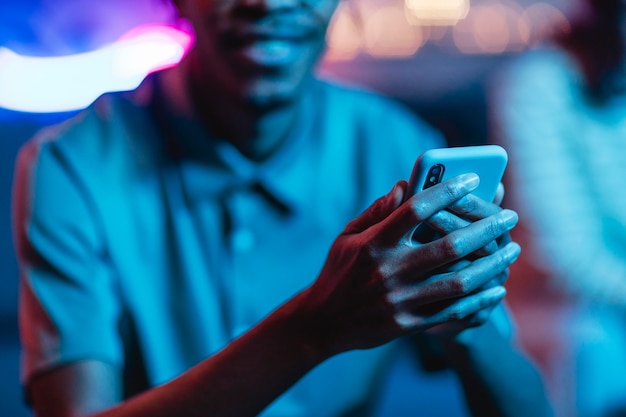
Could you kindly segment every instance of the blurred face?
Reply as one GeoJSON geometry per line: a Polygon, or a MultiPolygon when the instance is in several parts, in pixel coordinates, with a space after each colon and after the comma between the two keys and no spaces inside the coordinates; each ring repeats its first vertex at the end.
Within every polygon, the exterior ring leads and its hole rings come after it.
{"type": "Polygon", "coordinates": [[[196,32],[196,42],[194,52],[199,69],[200,84],[218,85],[221,90],[258,107],[278,106],[292,102],[296,98],[304,80],[309,76],[323,50],[326,29],[338,0],[177,0],[180,14],[189,19],[196,32]]]}

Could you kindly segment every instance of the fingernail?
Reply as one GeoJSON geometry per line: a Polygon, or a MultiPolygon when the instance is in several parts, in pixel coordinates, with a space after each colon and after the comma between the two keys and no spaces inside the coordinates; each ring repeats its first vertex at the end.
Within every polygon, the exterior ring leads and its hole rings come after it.
{"type": "Polygon", "coordinates": [[[467,188],[468,189],[472,190],[474,189],[479,185],[480,179],[478,175],[474,173],[469,173],[461,175],[461,179],[463,186],[467,188]]]}
{"type": "Polygon", "coordinates": [[[495,299],[502,298],[506,295],[506,289],[502,286],[495,286],[485,291],[489,293],[489,295],[495,299]]]}
{"type": "Polygon", "coordinates": [[[514,210],[505,209],[500,212],[501,219],[507,227],[507,231],[511,229],[518,223],[519,217],[518,215],[514,210]]]}
{"type": "Polygon", "coordinates": [[[400,205],[402,202],[404,198],[404,188],[399,184],[401,183],[396,183],[392,189],[389,194],[396,207],[400,205]]]}
{"type": "Polygon", "coordinates": [[[511,242],[506,245],[504,249],[505,251],[505,255],[511,264],[512,263],[518,258],[521,252],[521,248],[520,245],[515,242],[511,242]]]}

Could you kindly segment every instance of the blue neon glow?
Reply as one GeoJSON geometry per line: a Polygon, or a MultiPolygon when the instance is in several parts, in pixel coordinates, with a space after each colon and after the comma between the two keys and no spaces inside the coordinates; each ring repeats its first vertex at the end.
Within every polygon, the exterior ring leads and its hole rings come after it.
{"type": "Polygon", "coordinates": [[[100,49],[80,54],[57,57],[34,57],[22,56],[6,48],[0,48],[0,107],[17,111],[42,113],[71,111],[85,108],[104,92],[125,91],[135,89],[150,72],[176,65],[187,51],[192,41],[191,35],[172,27],[158,24],[149,24],[133,29],[116,42],[100,49]]]}

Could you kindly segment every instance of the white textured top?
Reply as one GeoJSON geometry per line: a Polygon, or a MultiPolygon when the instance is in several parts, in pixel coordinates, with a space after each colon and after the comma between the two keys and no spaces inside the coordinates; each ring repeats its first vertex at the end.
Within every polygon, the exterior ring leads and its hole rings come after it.
{"type": "Polygon", "coordinates": [[[554,283],[593,302],[601,301],[626,307],[626,97],[618,97],[602,105],[591,103],[584,94],[581,75],[576,65],[567,54],[556,49],[545,48],[533,51],[514,61],[500,77],[494,89],[493,112],[498,140],[508,149],[510,155],[508,192],[531,234],[532,247],[526,248],[536,265],[549,272],[555,278],[554,283]]]}

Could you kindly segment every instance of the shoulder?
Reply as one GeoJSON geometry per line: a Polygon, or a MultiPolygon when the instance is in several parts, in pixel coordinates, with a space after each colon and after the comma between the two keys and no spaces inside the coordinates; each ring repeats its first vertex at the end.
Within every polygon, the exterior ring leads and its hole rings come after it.
{"type": "Polygon", "coordinates": [[[59,124],[42,129],[21,148],[19,155],[20,163],[35,167],[47,160],[53,160],[70,170],[95,172],[99,172],[113,166],[118,166],[123,159],[135,158],[137,153],[145,153],[147,130],[150,129],[145,106],[138,105],[129,93],[115,93],[102,96],[96,102],[75,116],[59,124]]]}
{"type": "Polygon", "coordinates": [[[496,79],[500,86],[520,91],[524,90],[531,94],[539,92],[543,95],[556,95],[571,94],[571,90],[582,82],[582,76],[574,59],[566,52],[555,45],[542,45],[523,54],[513,59],[503,66],[496,79]]]}
{"type": "Polygon", "coordinates": [[[518,56],[511,61],[513,68],[517,68],[528,71],[562,71],[568,68],[573,64],[568,54],[557,45],[546,43],[537,46],[518,56]]]}

